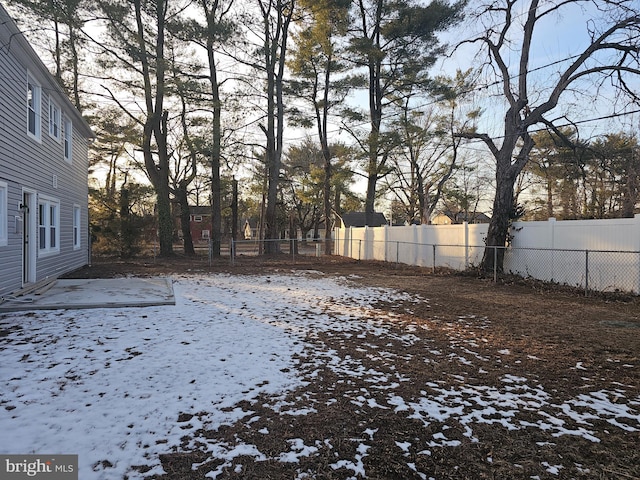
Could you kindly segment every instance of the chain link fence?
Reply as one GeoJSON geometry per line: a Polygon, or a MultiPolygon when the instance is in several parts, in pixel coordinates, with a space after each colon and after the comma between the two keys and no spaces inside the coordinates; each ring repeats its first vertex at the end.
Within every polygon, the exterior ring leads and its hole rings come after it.
{"type": "Polygon", "coordinates": [[[492,275],[496,281],[500,275],[506,274],[584,289],[586,294],[590,291],[609,292],[619,292],[640,294],[640,251],[621,251],[531,248],[517,247],[488,247],[484,245],[464,245],[424,244],[404,241],[356,239],[349,239],[343,246],[342,255],[359,260],[377,260],[395,263],[429,267],[433,270],[442,268],[460,271],[477,268],[481,265],[484,254],[493,256],[489,264],[493,265],[492,275]],[[503,269],[498,268],[500,253],[503,257],[503,269]]]}
{"type": "Polygon", "coordinates": [[[524,277],[582,288],[587,294],[590,290],[604,292],[620,292],[640,294],[640,251],[630,251],[584,250],[559,249],[507,248],[505,252],[504,265],[504,271],[524,277]]]}
{"type": "Polygon", "coordinates": [[[281,239],[263,239],[261,240],[231,240],[228,245],[227,251],[231,264],[234,265],[244,257],[254,257],[262,255],[268,255],[279,259],[286,262],[296,263],[302,257],[319,257],[325,254],[325,243],[321,240],[281,239]]]}
{"type": "MultiPolygon", "coordinates": [[[[479,269],[485,254],[493,256],[493,271],[488,272],[496,282],[500,276],[510,275],[583,289],[586,294],[591,291],[640,294],[640,251],[619,251],[588,249],[558,249],[519,247],[488,247],[484,245],[428,244],[403,241],[358,239],[353,238],[338,244],[338,252],[333,241],[330,253],[358,260],[372,260],[383,261],[399,265],[405,264],[429,268],[433,271],[445,269],[460,271],[479,269]],[[503,255],[503,268],[499,270],[497,260],[503,255]]],[[[225,242],[221,246],[221,258],[228,258],[231,265],[241,265],[243,259],[263,258],[265,262],[298,264],[315,257],[322,257],[326,253],[324,240],[279,239],[275,240],[246,240],[225,242]]],[[[208,257],[210,266],[214,258],[212,246],[208,245],[208,257]]]]}

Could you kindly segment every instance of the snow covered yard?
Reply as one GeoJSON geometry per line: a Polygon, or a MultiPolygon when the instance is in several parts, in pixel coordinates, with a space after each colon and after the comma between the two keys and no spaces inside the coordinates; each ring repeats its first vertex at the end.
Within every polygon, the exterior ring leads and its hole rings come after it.
{"type": "Polygon", "coordinates": [[[541,346],[523,349],[519,339],[501,337],[490,320],[477,311],[452,317],[440,315],[432,299],[395,290],[362,285],[353,278],[312,271],[294,271],[268,275],[175,275],[176,306],[21,313],[0,315],[0,453],[58,453],[79,454],[80,479],[331,478],[563,478],[615,478],[616,474],[637,475],[637,446],[640,439],[640,398],[637,379],[638,364],[609,358],[613,366],[595,366],[592,358],[578,358],[561,374],[545,375],[554,357],[541,346]],[[604,367],[631,373],[620,378],[604,378],[604,367]]]}

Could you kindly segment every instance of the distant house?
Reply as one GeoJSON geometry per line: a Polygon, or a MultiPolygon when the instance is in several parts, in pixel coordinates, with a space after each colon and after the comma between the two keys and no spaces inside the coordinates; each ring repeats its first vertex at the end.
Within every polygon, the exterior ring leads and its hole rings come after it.
{"type": "Polygon", "coordinates": [[[88,143],[94,136],[90,128],[44,65],[4,8],[0,4],[0,91],[2,95],[2,107],[0,111],[0,297],[57,277],[89,263],[88,233],[88,143]]]}
{"type": "MultiPolygon", "coordinates": [[[[192,240],[195,246],[199,245],[208,244],[210,237],[211,239],[212,219],[212,206],[189,206],[190,220],[190,231],[192,240]]],[[[180,213],[180,208],[178,208],[176,214],[176,223],[178,231],[178,235],[182,238],[182,231],[180,213]]]]}
{"type": "Polygon", "coordinates": [[[322,220],[318,223],[317,236],[316,235],[315,228],[311,228],[310,230],[306,232],[305,241],[314,241],[321,240],[325,238],[325,231],[326,229],[324,220],[322,220]]]}
{"type": "Polygon", "coordinates": [[[254,219],[247,219],[244,224],[243,231],[243,235],[245,240],[250,240],[258,238],[258,221],[254,219]]]}
{"type": "Polygon", "coordinates": [[[192,239],[194,243],[208,243],[211,237],[212,221],[212,206],[190,206],[190,228],[192,239]]]}
{"type": "MultiPolygon", "coordinates": [[[[342,228],[355,227],[363,227],[368,224],[366,224],[366,216],[365,212],[350,212],[342,214],[341,218],[342,228]]],[[[383,213],[378,212],[374,212],[371,221],[368,226],[373,227],[378,227],[389,224],[383,213]]]]}
{"type": "Polygon", "coordinates": [[[442,211],[433,218],[431,223],[434,225],[438,225],[461,224],[465,222],[472,224],[482,224],[490,222],[490,217],[481,212],[469,212],[469,213],[462,211],[457,212],[447,211],[442,211]]]}

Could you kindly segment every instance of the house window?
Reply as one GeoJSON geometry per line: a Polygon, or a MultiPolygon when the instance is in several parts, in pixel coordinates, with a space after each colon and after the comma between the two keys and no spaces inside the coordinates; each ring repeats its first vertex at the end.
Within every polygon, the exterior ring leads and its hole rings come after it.
{"type": "Polygon", "coordinates": [[[74,249],[79,249],[81,245],[80,235],[81,229],[81,209],[79,205],[74,205],[73,210],[73,245],[74,249]]]}
{"type": "Polygon", "coordinates": [[[39,248],[40,254],[58,253],[60,249],[59,244],[59,224],[60,220],[59,209],[59,201],[54,199],[40,198],[38,206],[39,238],[39,248]]]}
{"type": "Polygon", "coordinates": [[[8,203],[7,199],[8,195],[8,187],[6,182],[0,182],[0,246],[4,246],[8,245],[8,203]]]}
{"type": "Polygon", "coordinates": [[[64,158],[67,162],[71,163],[72,159],[72,124],[71,119],[65,118],[64,125],[64,158]]]}
{"type": "Polygon", "coordinates": [[[56,103],[49,97],[49,135],[53,138],[59,141],[61,137],[61,113],[60,109],[56,103]]]}
{"type": "Polygon", "coordinates": [[[38,140],[40,140],[41,124],[41,88],[30,75],[27,75],[27,118],[28,134],[38,140]]]}
{"type": "Polygon", "coordinates": [[[202,239],[209,239],[210,237],[210,231],[208,230],[202,230],[201,235],[202,233],[202,239]]]}

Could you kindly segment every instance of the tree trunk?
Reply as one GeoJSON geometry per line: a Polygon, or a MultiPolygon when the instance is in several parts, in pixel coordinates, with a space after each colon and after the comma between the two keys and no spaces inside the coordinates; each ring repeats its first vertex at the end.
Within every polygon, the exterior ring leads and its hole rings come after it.
{"type": "MultiPolygon", "coordinates": [[[[365,203],[365,223],[367,226],[371,226],[373,222],[373,218],[375,211],[375,199],[377,179],[377,174],[373,174],[369,173],[367,181],[367,189],[365,203]]],[[[369,168],[376,168],[375,163],[370,160],[369,168]]]]}
{"type": "Polygon", "coordinates": [[[277,238],[278,230],[276,219],[276,207],[280,165],[276,150],[276,138],[275,134],[276,124],[275,98],[276,92],[276,74],[275,70],[277,50],[277,42],[271,38],[269,11],[264,14],[265,30],[265,40],[264,49],[267,80],[267,127],[262,129],[266,137],[266,151],[265,158],[266,162],[267,180],[266,206],[264,216],[265,230],[263,252],[268,254],[277,252],[277,242],[271,241],[277,238]]]}
{"type": "Polygon", "coordinates": [[[265,31],[264,51],[265,67],[267,75],[267,127],[262,129],[266,136],[267,143],[266,148],[267,173],[268,177],[267,202],[265,217],[266,228],[265,237],[265,253],[278,253],[280,244],[276,241],[279,237],[279,228],[277,222],[277,199],[283,145],[284,121],[283,81],[285,69],[288,28],[293,15],[294,7],[294,1],[288,3],[281,0],[275,0],[275,7],[270,3],[268,7],[261,5],[263,15],[265,31]],[[275,8],[277,19],[274,32],[271,28],[271,8],[275,8]]]}
{"type": "Polygon", "coordinates": [[[335,223],[336,226],[340,226],[341,228],[346,227],[342,224],[342,220],[341,218],[342,214],[341,201],[341,193],[342,193],[340,188],[336,187],[335,190],[334,201],[335,223]]]}
{"type": "Polygon", "coordinates": [[[235,242],[238,238],[238,181],[233,177],[232,184],[232,203],[231,207],[232,213],[232,225],[231,230],[232,238],[235,242]]]}
{"type": "Polygon", "coordinates": [[[316,109],[318,119],[319,133],[324,162],[323,197],[323,212],[325,225],[324,252],[327,255],[331,255],[332,251],[331,220],[331,179],[332,175],[331,152],[328,144],[327,131],[327,125],[329,98],[328,94],[330,87],[330,67],[328,67],[325,79],[322,117],[320,118],[318,105],[316,109]]]}
{"type": "Polygon", "coordinates": [[[324,251],[325,255],[332,255],[332,233],[331,200],[331,165],[330,158],[327,162],[326,158],[324,167],[325,175],[323,187],[323,196],[324,218],[325,226],[324,251]]]}
{"type": "Polygon", "coordinates": [[[195,256],[195,252],[191,230],[191,218],[186,185],[181,184],[176,192],[177,199],[180,210],[181,230],[183,235],[184,249],[184,254],[188,256],[195,256]]]}
{"type": "MultiPolygon", "coordinates": [[[[366,225],[372,225],[375,203],[376,190],[380,164],[378,157],[380,149],[380,129],[382,118],[382,100],[383,96],[382,85],[382,55],[380,26],[383,13],[383,2],[378,2],[373,13],[375,17],[371,37],[367,39],[371,45],[368,55],[368,81],[369,111],[371,130],[368,140],[368,152],[367,187],[365,203],[365,219],[366,225]]],[[[369,15],[363,8],[362,2],[359,9],[363,20],[369,15]]]]}
{"type": "MultiPolygon", "coordinates": [[[[156,181],[154,185],[157,195],[159,241],[160,247],[160,256],[167,257],[173,255],[173,235],[174,231],[173,224],[173,219],[171,213],[169,178],[169,161],[167,147],[167,126],[168,112],[163,111],[160,122],[154,127],[154,135],[158,149],[158,160],[156,181]]],[[[151,157],[151,151],[148,156],[151,157]]]]}
{"type": "Polygon", "coordinates": [[[77,49],[77,38],[74,25],[71,25],[71,20],[70,19],[69,30],[69,45],[71,50],[72,56],[71,60],[72,64],[73,82],[72,92],[74,104],[76,108],[82,115],[83,109],[80,98],[79,81],[80,74],[79,69],[79,59],[77,49]]]}
{"type": "Polygon", "coordinates": [[[498,170],[496,174],[496,193],[494,198],[492,219],[489,224],[486,241],[486,246],[482,262],[482,267],[483,271],[492,272],[496,267],[498,272],[502,272],[505,247],[509,229],[510,222],[513,211],[514,191],[513,193],[514,181],[506,172],[498,170]]]}
{"type": "Polygon", "coordinates": [[[524,167],[534,146],[533,140],[523,127],[520,121],[519,112],[523,106],[520,102],[514,102],[505,117],[505,129],[507,135],[501,149],[493,149],[492,153],[496,159],[496,188],[491,219],[488,230],[486,241],[486,246],[481,266],[485,272],[502,272],[505,248],[511,222],[515,215],[514,190],[517,178],[524,167]],[[519,139],[523,139],[517,155],[513,159],[513,154],[519,139]]]}
{"type": "MultiPolygon", "coordinates": [[[[297,235],[296,222],[294,213],[291,213],[289,220],[289,231],[290,253],[298,254],[298,248],[297,235]]],[[[304,235],[303,238],[304,240],[304,235]]]]}
{"type": "Polygon", "coordinates": [[[173,221],[171,213],[171,207],[169,194],[168,179],[166,184],[159,184],[156,188],[157,209],[158,219],[158,237],[160,249],[160,256],[165,257],[171,256],[174,254],[173,249],[173,221]]]}
{"type": "Polygon", "coordinates": [[[142,147],[146,171],[156,193],[157,201],[158,229],[158,236],[160,247],[160,256],[164,257],[173,255],[173,224],[170,205],[169,170],[169,162],[167,146],[167,124],[168,112],[163,111],[163,102],[165,91],[165,71],[163,63],[164,53],[164,33],[166,5],[163,1],[158,1],[156,5],[156,18],[158,31],[156,39],[154,56],[159,59],[155,74],[155,97],[151,79],[151,68],[144,35],[145,29],[145,21],[142,16],[143,9],[141,0],[134,0],[136,22],[138,35],[137,39],[140,52],[145,95],[146,113],[147,118],[144,125],[142,147]],[[158,163],[153,159],[152,138],[155,138],[158,151],[158,163]]]}
{"type": "Polygon", "coordinates": [[[212,255],[216,256],[220,256],[220,252],[222,239],[222,217],[221,194],[220,161],[220,157],[219,144],[218,147],[218,152],[213,154],[211,160],[212,165],[211,172],[211,187],[212,209],[211,240],[212,248],[211,246],[212,255]]]}
{"type": "Polygon", "coordinates": [[[547,180],[547,217],[551,219],[554,215],[553,210],[553,183],[554,183],[553,179],[552,179],[548,177],[547,180]]]}
{"type": "Polygon", "coordinates": [[[222,217],[220,168],[221,164],[221,141],[222,137],[221,118],[222,105],[217,77],[217,70],[215,54],[215,40],[218,34],[218,26],[215,19],[216,9],[208,10],[206,2],[201,2],[207,19],[207,50],[209,70],[209,79],[212,96],[213,113],[211,138],[212,142],[211,161],[211,177],[212,217],[211,234],[212,252],[213,256],[219,256],[222,238],[222,217]]]}
{"type": "Polygon", "coordinates": [[[265,235],[265,227],[266,205],[266,192],[263,187],[261,206],[260,215],[258,226],[258,231],[256,236],[259,243],[259,254],[261,255],[265,253],[264,245],[265,235]]]}
{"type": "Polygon", "coordinates": [[[120,192],[120,203],[119,207],[120,221],[120,256],[123,258],[131,258],[135,252],[135,230],[132,224],[130,209],[130,202],[129,191],[124,186],[120,192]]]}
{"type": "Polygon", "coordinates": [[[269,254],[273,254],[278,252],[278,242],[275,241],[278,237],[277,213],[276,209],[277,203],[277,197],[279,177],[280,163],[273,151],[269,151],[270,145],[274,144],[272,136],[267,142],[268,182],[265,213],[265,218],[264,253],[269,254]]]}
{"type": "Polygon", "coordinates": [[[626,174],[626,183],[623,195],[622,217],[627,218],[633,218],[635,213],[635,208],[638,198],[638,173],[636,167],[637,160],[635,158],[636,152],[634,147],[631,152],[631,157],[626,174]]]}

